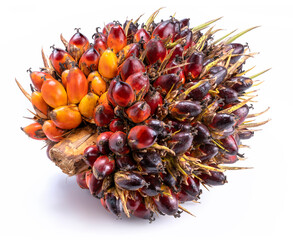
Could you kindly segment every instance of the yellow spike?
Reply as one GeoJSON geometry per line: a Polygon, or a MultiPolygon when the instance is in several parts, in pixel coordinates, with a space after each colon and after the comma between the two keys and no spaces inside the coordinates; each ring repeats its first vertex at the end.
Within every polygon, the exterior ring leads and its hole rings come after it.
{"type": "Polygon", "coordinates": [[[257,83],[255,83],[251,86],[253,87],[258,86],[264,82],[265,81],[260,81],[257,83]]]}
{"type": "Polygon", "coordinates": [[[241,36],[250,31],[256,28],[260,27],[261,26],[257,26],[250,28],[243,31],[237,34],[232,37],[230,37],[226,42],[225,40],[225,44],[229,44],[231,43],[241,36]]]}
{"type": "Polygon", "coordinates": [[[134,22],[134,24],[136,24],[144,14],[141,14],[134,22]]]}
{"type": "Polygon", "coordinates": [[[183,99],[192,91],[197,88],[203,83],[208,81],[208,79],[204,79],[206,80],[202,80],[198,82],[194,85],[190,87],[184,92],[180,94],[177,98],[178,99],[183,99]]]}
{"type": "Polygon", "coordinates": [[[145,27],[146,30],[149,30],[149,27],[156,17],[161,9],[165,8],[163,7],[160,8],[153,13],[148,19],[146,22],[145,27]]]}
{"type": "Polygon", "coordinates": [[[60,38],[66,49],[68,46],[68,42],[63,36],[61,32],[60,37],[60,38]]]}
{"type": "Polygon", "coordinates": [[[193,34],[194,33],[203,29],[207,27],[211,24],[221,19],[223,17],[219,17],[219,18],[212,20],[211,20],[207,22],[197,26],[192,29],[193,34]]]}
{"type": "Polygon", "coordinates": [[[270,119],[260,122],[256,123],[242,124],[238,127],[239,129],[246,128],[256,127],[261,126],[269,122],[270,121],[272,120],[270,119]]]}
{"type": "Polygon", "coordinates": [[[249,169],[253,169],[253,167],[234,167],[226,166],[218,165],[219,168],[226,170],[238,170],[249,169]]]}
{"type": "Polygon", "coordinates": [[[178,205],[178,208],[187,213],[194,217],[197,217],[194,215],[186,209],[184,208],[180,205],[178,205]]]}
{"type": "Polygon", "coordinates": [[[31,102],[31,95],[27,92],[25,90],[17,80],[15,77],[15,80],[19,88],[28,100],[31,102]]]}
{"type": "Polygon", "coordinates": [[[42,58],[44,65],[45,68],[50,68],[49,63],[48,65],[48,61],[45,55],[43,48],[41,50],[42,58]]]}
{"type": "Polygon", "coordinates": [[[153,148],[154,148],[158,150],[162,150],[166,151],[172,155],[175,156],[176,155],[174,151],[169,148],[165,146],[160,145],[156,143],[155,143],[150,147],[153,148]]]}
{"type": "Polygon", "coordinates": [[[248,77],[251,79],[255,78],[261,75],[270,70],[272,69],[270,68],[268,69],[267,69],[261,72],[251,76],[252,77],[248,77]]]}
{"type": "Polygon", "coordinates": [[[221,111],[218,113],[225,113],[230,114],[236,110],[240,108],[250,101],[255,97],[258,95],[254,96],[237,104],[221,111]]]}
{"type": "Polygon", "coordinates": [[[245,118],[250,118],[259,116],[267,112],[270,108],[269,106],[267,109],[262,112],[253,114],[246,115],[248,116],[245,118]]]}
{"type": "Polygon", "coordinates": [[[215,45],[219,42],[223,40],[227,37],[234,33],[237,29],[236,29],[231,32],[225,35],[219,39],[213,42],[212,44],[215,45]]]}
{"type": "Polygon", "coordinates": [[[249,69],[243,72],[236,75],[236,77],[238,77],[242,76],[256,67],[257,66],[254,66],[249,69]]]}

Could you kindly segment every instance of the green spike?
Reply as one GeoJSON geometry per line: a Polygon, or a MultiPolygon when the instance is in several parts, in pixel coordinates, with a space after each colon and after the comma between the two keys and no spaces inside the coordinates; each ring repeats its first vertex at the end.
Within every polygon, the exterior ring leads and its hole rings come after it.
{"type": "Polygon", "coordinates": [[[212,20],[197,26],[192,29],[192,31],[193,33],[203,29],[210,25],[211,24],[221,19],[223,17],[219,17],[219,18],[212,20]]]}
{"type": "Polygon", "coordinates": [[[261,26],[257,26],[250,28],[243,31],[239,33],[228,39],[225,43],[228,44],[232,43],[234,41],[241,36],[250,31],[256,28],[260,27],[261,26]]]}
{"type": "Polygon", "coordinates": [[[255,78],[270,70],[272,68],[268,68],[270,69],[267,69],[261,72],[251,76],[252,77],[248,77],[251,79],[255,78]]]}
{"type": "Polygon", "coordinates": [[[233,33],[238,29],[236,29],[234,30],[233,31],[229,33],[217,40],[213,42],[213,46],[214,45],[221,41],[232,34],[233,33]]]}

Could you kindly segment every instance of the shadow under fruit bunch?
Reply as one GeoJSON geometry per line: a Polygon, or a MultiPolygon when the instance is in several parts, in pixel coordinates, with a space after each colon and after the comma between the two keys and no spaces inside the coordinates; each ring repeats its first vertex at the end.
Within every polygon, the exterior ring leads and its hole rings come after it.
{"type": "Polygon", "coordinates": [[[76,176],[77,182],[81,188],[88,189],[93,196],[99,199],[106,210],[120,217],[123,212],[129,217],[134,216],[152,221],[155,214],[179,216],[182,211],[189,213],[181,204],[187,201],[197,202],[202,186],[221,185],[226,183],[225,170],[241,168],[226,166],[244,158],[239,149],[244,146],[241,142],[254,136],[254,128],[267,122],[255,123],[253,118],[261,114],[249,114],[250,107],[255,91],[248,89],[259,84],[254,78],[259,76],[262,72],[250,77],[243,76],[250,70],[244,71],[243,66],[246,60],[256,54],[249,52],[248,47],[234,41],[253,27],[230,38],[231,33],[217,40],[212,39],[217,30],[207,27],[219,19],[213,20],[193,28],[189,27],[189,19],[178,20],[174,16],[167,20],[155,23],[159,9],[142,25],[138,24],[139,18],[135,21],[127,21],[122,25],[118,22],[112,22],[106,25],[101,32],[97,31],[93,36],[93,44],[78,29],[68,43],[61,34],[61,39],[65,46],[65,50],[54,47],[48,60],[42,50],[44,66],[40,71],[30,71],[32,94],[27,93],[17,81],[19,87],[32,104],[35,110],[32,118],[35,122],[21,129],[31,138],[46,141],[49,157],[62,171],[70,176],[76,176]]]}

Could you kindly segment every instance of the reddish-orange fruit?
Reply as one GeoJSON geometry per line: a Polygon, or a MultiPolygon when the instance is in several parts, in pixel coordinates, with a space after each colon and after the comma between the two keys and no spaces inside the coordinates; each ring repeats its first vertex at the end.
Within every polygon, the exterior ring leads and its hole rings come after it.
{"type": "Polygon", "coordinates": [[[98,65],[100,57],[100,54],[92,47],[90,48],[84,52],[79,61],[79,67],[83,73],[87,76],[92,72],[98,70],[98,65]]]}
{"type": "Polygon", "coordinates": [[[143,28],[142,28],[138,30],[137,31],[134,36],[134,40],[137,42],[143,42],[144,46],[145,48],[145,46],[149,41],[151,38],[149,33],[143,28]]]}
{"type": "Polygon", "coordinates": [[[113,108],[109,105],[105,103],[98,105],[95,110],[94,115],[94,120],[97,126],[102,127],[108,125],[114,117],[114,113],[113,108]]]}
{"type": "Polygon", "coordinates": [[[109,79],[113,78],[117,75],[118,67],[118,60],[116,55],[110,50],[108,49],[104,51],[100,59],[98,69],[99,73],[104,77],[109,79]]]}
{"type": "Polygon", "coordinates": [[[49,58],[51,62],[52,65],[58,74],[61,75],[64,70],[71,68],[71,66],[75,64],[75,62],[72,56],[67,52],[61,49],[55,48],[53,46],[53,50],[49,58]]]}
{"type": "Polygon", "coordinates": [[[30,69],[28,70],[30,73],[30,77],[33,84],[35,88],[39,91],[41,91],[42,83],[43,85],[44,80],[54,79],[50,74],[45,72],[39,71],[31,71],[30,69]]]}
{"type": "Polygon", "coordinates": [[[47,118],[49,108],[47,104],[44,100],[41,93],[42,92],[34,91],[31,96],[31,101],[34,108],[37,114],[42,118],[47,118]]]}
{"type": "Polygon", "coordinates": [[[87,94],[88,90],[88,80],[80,69],[76,67],[70,69],[67,78],[67,91],[69,104],[70,103],[76,104],[80,102],[83,97],[87,94]]]}
{"type": "Polygon", "coordinates": [[[151,109],[149,105],[144,101],[140,101],[138,102],[137,102],[127,109],[126,112],[128,119],[135,123],[140,123],[144,121],[149,117],[151,113],[151,109]]]}
{"type": "Polygon", "coordinates": [[[146,70],[144,64],[137,58],[133,56],[132,56],[128,58],[123,62],[123,64],[119,66],[119,73],[123,81],[127,81],[125,80],[131,75],[138,72],[145,72],[146,70]]]}
{"type": "Polygon", "coordinates": [[[42,126],[43,131],[47,137],[49,139],[54,142],[58,142],[62,140],[63,139],[63,135],[65,131],[57,127],[52,120],[48,120],[44,122],[43,127],[42,126]]]}
{"type": "Polygon", "coordinates": [[[107,44],[109,48],[113,50],[114,53],[117,53],[124,48],[127,44],[127,38],[124,32],[124,31],[120,25],[114,25],[110,30],[107,37],[107,44]]]}
{"type": "Polygon", "coordinates": [[[77,61],[79,60],[82,55],[89,47],[89,42],[86,36],[85,36],[79,32],[79,29],[76,29],[77,31],[72,37],[68,43],[67,49],[71,56],[77,61]]]}
{"type": "Polygon", "coordinates": [[[70,104],[72,105],[63,106],[56,108],[50,112],[49,116],[56,126],[62,129],[72,129],[78,127],[82,121],[82,118],[77,106],[73,104],[70,104]]]}
{"type": "Polygon", "coordinates": [[[107,48],[107,39],[104,34],[100,33],[98,33],[95,38],[94,43],[94,47],[96,51],[100,53],[100,56],[107,48]]]}
{"type": "Polygon", "coordinates": [[[67,77],[69,72],[68,68],[66,71],[65,69],[62,73],[61,77],[62,83],[66,90],[67,84],[67,77]]]}
{"type": "Polygon", "coordinates": [[[98,75],[94,77],[93,78],[91,82],[91,91],[99,96],[100,96],[104,93],[106,92],[107,88],[107,84],[105,80],[99,75],[98,75]]]}
{"type": "Polygon", "coordinates": [[[131,56],[139,57],[140,51],[140,47],[138,43],[131,43],[133,44],[126,45],[119,53],[119,62],[123,59],[125,59],[131,56]]]}
{"type": "Polygon", "coordinates": [[[36,122],[20,129],[25,132],[29,137],[38,140],[46,140],[47,138],[42,129],[42,125],[39,123],[36,122]]]}
{"type": "Polygon", "coordinates": [[[127,78],[126,83],[127,83],[131,86],[135,93],[135,94],[141,98],[143,98],[145,95],[149,90],[150,84],[149,79],[147,73],[139,72],[131,75],[127,78]]]}
{"type": "Polygon", "coordinates": [[[107,94],[107,92],[103,93],[100,97],[99,102],[99,104],[108,103],[107,94]]]}
{"type": "Polygon", "coordinates": [[[107,36],[111,29],[115,24],[113,22],[109,22],[111,23],[106,24],[103,29],[102,32],[105,36],[107,36]]]}
{"type": "Polygon", "coordinates": [[[61,106],[67,105],[67,94],[62,84],[56,80],[52,79],[49,79],[44,82],[41,89],[41,93],[44,100],[48,105],[54,108],[61,106]]]}

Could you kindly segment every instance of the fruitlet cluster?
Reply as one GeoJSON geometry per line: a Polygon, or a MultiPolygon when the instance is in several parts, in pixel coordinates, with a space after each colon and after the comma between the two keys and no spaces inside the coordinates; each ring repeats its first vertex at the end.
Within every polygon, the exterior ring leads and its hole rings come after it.
{"type": "Polygon", "coordinates": [[[32,93],[28,94],[18,83],[22,91],[31,102],[35,110],[34,123],[21,129],[33,139],[44,140],[51,144],[66,140],[66,136],[75,129],[90,126],[94,133],[98,133],[95,144],[84,148],[83,160],[87,165],[87,169],[76,174],[77,182],[81,188],[88,189],[93,196],[99,198],[105,209],[119,217],[124,212],[128,217],[132,215],[144,219],[154,220],[154,214],[171,215],[178,217],[182,211],[189,212],[179,204],[189,201],[197,201],[201,192],[201,186],[221,185],[226,183],[225,170],[234,168],[222,165],[234,163],[244,157],[239,151],[241,140],[251,138],[254,134],[253,128],[264,123],[245,122],[246,118],[255,117],[260,114],[249,114],[252,92],[244,92],[258,82],[253,80],[256,75],[249,78],[244,76],[248,71],[243,71],[243,63],[255,54],[248,52],[248,47],[233,41],[245,32],[231,37],[225,36],[218,40],[214,40],[212,35],[219,30],[208,29],[203,35],[202,30],[218,19],[206,23],[193,28],[189,27],[189,19],[177,20],[174,16],[167,20],[155,23],[156,12],[143,24],[139,25],[137,21],[127,20],[123,25],[116,21],[106,24],[100,33],[98,27],[91,44],[78,28],[68,43],[61,34],[61,39],[65,46],[65,50],[54,47],[48,61],[43,52],[44,67],[39,71],[30,71],[32,93]]]}

